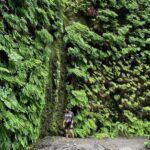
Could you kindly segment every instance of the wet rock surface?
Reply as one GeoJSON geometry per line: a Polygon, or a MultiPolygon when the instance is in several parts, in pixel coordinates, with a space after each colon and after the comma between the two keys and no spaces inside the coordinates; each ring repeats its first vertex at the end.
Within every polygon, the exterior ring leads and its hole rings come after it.
{"type": "Polygon", "coordinates": [[[126,138],[108,139],[99,140],[95,139],[80,139],[78,138],[73,141],[70,138],[67,143],[65,139],[66,138],[58,137],[45,137],[45,138],[39,141],[33,150],[146,150],[144,147],[144,141],[146,141],[146,139],[142,138],[126,138]]]}

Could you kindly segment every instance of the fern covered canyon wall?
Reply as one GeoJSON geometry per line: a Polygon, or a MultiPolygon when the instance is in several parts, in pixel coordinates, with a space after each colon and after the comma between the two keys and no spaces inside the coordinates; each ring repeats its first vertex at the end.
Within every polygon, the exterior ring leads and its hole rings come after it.
{"type": "Polygon", "coordinates": [[[46,89],[53,88],[50,82],[56,82],[55,85],[55,89],[57,89],[54,94],[53,101],[57,102],[60,83],[60,75],[59,71],[60,67],[60,46],[53,44],[56,39],[59,40],[61,33],[63,29],[61,17],[62,12],[60,11],[64,8],[64,3],[59,0],[57,1],[53,0],[49,1],[44,0],[7,0],[1,0],[0,3],[0,112],[1,110],[0,117],[0,130],[1,134],[0,139],[0,150],[6,150],[13,149],[15,150],[24,148],[36,141],[39,136],[40,123],[41,121],[43,108],[45,107],[46,89]],[[50,81],[48,76],[51,76],[51,69],[54,68],[53,78],[52,76],[51,79],[55,78],[56,80],[50,81]],[[48,60],[52,61],[51,58],[55,59],[52,64],[48,60]]]}
{"type": "Polygon", "coordinates": [[[150,135],[150,50],[150,0],[69,0],[0,0],[0,134],[0,150],[12,150],[28,149],[40,136],[51,135],[64,135],[62,125],[64,109],[67,105],[75,113],[74,122],[74,127],[75,135],[79,137],[84,137],[93,136],[99,138],[123,136],[139,136],[150,135]]]}

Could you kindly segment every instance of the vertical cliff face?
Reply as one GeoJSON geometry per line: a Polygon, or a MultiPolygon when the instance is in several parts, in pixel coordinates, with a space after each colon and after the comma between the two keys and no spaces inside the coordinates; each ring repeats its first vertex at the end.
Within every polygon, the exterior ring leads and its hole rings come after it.
{"type": "Polygon", "coordinates": [[[96,0],[77,0],[73,1],[61,0],[0,0],[0,100],[0,105],[1,109],[0,118],[0,132],[3,134],[0,137],[0,149],[22,149],[27,147],[38,139],[39,135],[39,129],[41,124],[41,136],[63,134],[62,124],[64,107],[68,106],[75,112],[75,132],[76,136],[83,137],[93,135],[99,138],[111,136],[124,135],[142,135],[150,133],[149,125],[150,113],[149,101],[150,93],[149,89],[150,85],[149,75],[150,77],[150,51],[149,53],[150,45],[150,15],[150,0],[119,1],[113,0],[102,1],[96,0]]]}
{"type": "MultiPolygon", "coordinates": [[[[58,0],[53,0],[49,1],[45,0],[23,0],[19,1],[11,0],[1,0],[0,3],[0,70],[0,105],[1,109],[0,118],[0,132],[2,133],[0,137],[0,149],[24,149],[26,148],[37,140],[39,136],[41,117],[44,107],[50,103],[45,103],[45,94],[56,105],[60,99],[60,87],[62,80],[60,80],[61,62],[61,42],[57,41],[63,32],[62,17],[65,1],[58,0]],[[52,91],[46,92],[49,88],[52,91]]],[[[49,105],[48,109],[59,112],[55,105],[49,105]]],[[[50,123],[49,128],[50,130],[50,123]]]]}
{"type": "Polygon", "coordinates": [[[67,99],[66,98],[65,80],[66,72],[65,60],[66,56],[65,51],[65,44],[63,40],[63,36],[65,31],[64,28],[64,22],[65,18],[64,11],[62,8],[59,13],[57,17],[61,20],[59,20],[60,25],[57,32],[58,35],[57,36],[54,40],[51,46],[51,49],[49,61],[49,76],[48,80],[49,80],[47,87],[46,96],[46,104],[44,112],[43,110],[43,115],[41,127],[41,136],[50,135],[58,135],[63,134],[62,128],[63,116],[63,111],[66,104],[67,99]]]}
{"type": "MultiPolygon", "coordinates": [[[[43,114],[41,126],[41,136],[50,135],[62,135],[64,134],[64,130],[62,125],[63,123],[64,116],[64,112],[65,106],[66,108],[68,104],[67,89],[66,91],[67,75],[67,63],[69,63],[67,59],[67,48],[68,46],[64,40],[64,38],[66,34],[66,28],[70,25],[75,21],[79,21],[82,17],[78,17],[76,13],[74,12],[75,10],[76,3],[67,3],[63,2],[67,5],[65,5],[65,10],[63,7],[58,16],[61,22],[60,27],[57,32],[58,32],[58,37],[54,39],[53,43],[52,43],[50,56],[49,63],[49,76],[48,80],[49,80],[47,87],[46,94],[46,103],[45,108],[43,112],[43,114]],[[73,6],[69,5],[71,4],[75,4],[73,6]]],[[[82,22],[85,21],[85,19],[82,19],[82,22]]]]}
{"type": "Polygon", "coordinates": [[[63,111],[65,103],[65,96],[64,75],[64,66],[62,58],[64,58],[63,52],[64,48],[63,41],[60,36],[60,39],[55,40],[51,49],[52,51],[50,58],[49,65],[50,68],[49,73],[49,82],[47,90],[47,98],[46,100],[47,104],[44,112],[43,113],[43,114],[45,117],[41,126],[42,130],[43,128],[42,134],[46,134],[45,132],[48,132],[46,133],[52,135],[56,135],[60,133],[62,128],[63,111]],[[45,123],[45,127],[44,125],[45,123]]]}
{"type": "Polygon", "coordinates": [[[95,135],[100,138],[104,137],[122,135],[143,135],[149,132],[149,100],[149,64],[149,25],[148,16],[150,4],[149,1],[132,2],[124,1],[88,1],[82,1],[68,2],[69,8],[69,12],[66,8],[67,19],[63,22],[64,30],[62,34],[62,41],[56,40],[57,46],[54,45],[56,56],[54,71],[55,76],[51,76],[51,82],[53,86],[51,90],[53,94],[53,97],[50,105],[52,106],[51,111],[52,118],[50,123],[51,133],[56,134],[60,131],[62,121],[56,121],[56,116],[61,119],[63,110],[59,105],[64,103],[60,103],[61,98],[58,94],[62,91],[67,94],[67,98],[62,101],[66,101],[68,106],[75,112],[75,133],[77,136],[84,137],[91,135],[95,135]],[[62,64],[66,67],[66,74],[64,79],[61,75],[61,68],[62,64]],[[65,86],[66,92],[61,89],[59,79],[61,80],[65,79],[65,86]],[[65,51],[65,56],[57,57],[58,47],[62,50],[59,51],[65,51]],[[64,49],[61,49],[60,42],[65,45],[64,49]],[[57,61],[63,62],[61,61],[65,59],[66,63],[57,63],[57,61]],[[138,13],[142,13],[144,15],[138,15],[138,13]]]}
{"type": "Polygon", "coordinates": [[[150,37],[148,24],[150,1],[132,1],[131,3],[128,1],[97,1],[99,0],[91,1],[82,0],[76,8],[77,12],[86,20],[86,24],[79,21],[74,23],[66,28],[65,42],[68,45],[67,50],[67,80],[68,104],[76,113],[75,122],[76,123],[75,130],[75,134],[82,137],[95,134],[100,138],[106,136],[129,135],[143,135],[150,132],[148,128],[150,115],[149,110],[149,69],[150,71],[149,62],[149,37],[150,37]],[[139,15],[140,12],[144,15],[139,15]]]}

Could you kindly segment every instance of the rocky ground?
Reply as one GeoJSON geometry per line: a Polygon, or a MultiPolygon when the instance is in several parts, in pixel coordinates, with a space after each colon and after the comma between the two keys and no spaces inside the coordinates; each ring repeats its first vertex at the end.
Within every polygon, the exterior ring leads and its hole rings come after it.
{"type": "Polygon", "coordinates": [[[144,147],[144,141],[146,141],[146,139],[142,138],[124,138],[110,139],[106,139],[100,140],[89,138],[91,139],[80,139],[78,138],[73,141],[71,140],[73,139],[69,139],[67,143],[65,139],[66,138],[60,137],[45,137],[44,139],[40,140],[39,141],[33,150],[146,150],[144,147]]]}

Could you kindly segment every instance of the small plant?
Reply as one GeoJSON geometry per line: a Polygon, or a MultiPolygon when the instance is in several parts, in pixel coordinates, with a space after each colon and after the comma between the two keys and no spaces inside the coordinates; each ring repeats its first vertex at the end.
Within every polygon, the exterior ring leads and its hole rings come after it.
{"type": "Polygon", "coordinates": [[[144,142],[145,147],[150,149],[150,139],[150,135],[148,136],[147,136],[149,139],[149,141],[144,142]]]}
{"type": "Polygon", "coordinates": [[[102,139],[110,137],[110,135],[106,133],[97,133],[96,136],[97,139],[102,139]]]}

